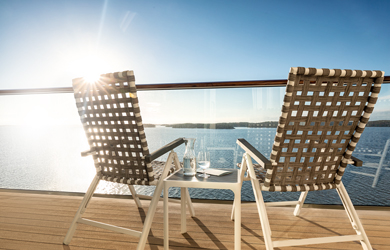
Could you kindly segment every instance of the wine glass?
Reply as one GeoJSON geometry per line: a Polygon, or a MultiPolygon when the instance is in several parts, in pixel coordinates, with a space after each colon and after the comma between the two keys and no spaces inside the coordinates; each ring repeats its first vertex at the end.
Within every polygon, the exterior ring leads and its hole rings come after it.
{"type": "Polygon", "coordinates": [[[199,167],[202,169],[203,169],[203,173],[198,175],[198,177],[208,178],[211,175],[206,174],[206,168],[207,170],[210,166],[210,153],[205,151],[202,151],[198,153],[198,159],[197,159],[199,167]]]}

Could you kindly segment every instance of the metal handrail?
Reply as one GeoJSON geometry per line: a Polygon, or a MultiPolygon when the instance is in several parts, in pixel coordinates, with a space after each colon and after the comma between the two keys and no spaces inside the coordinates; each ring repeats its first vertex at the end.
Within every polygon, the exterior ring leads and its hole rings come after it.
{"type": "MultiPolygon", "coordinates": [[[[137,84],[137,90],[141,91],[154,90],[169,90],[192,89],[205,89],[228,88],[240,88],[263,87],[277,87],[284,86],[288,83],[286,79],[282,79],[278,80],[264,80],[242,81],[232,81],[210,82],[179,83],[171,83],[149,84],[137,84]]],[[[73,87],[58,87],[56,88],[44,88],[22,89],[12,89],[0,90],[0,95],[20,95],[43,94],[70,93],[73,93],[73,87]]],[[[390,83],[390,76],[384,76],[384,83],[390,83]]]]}

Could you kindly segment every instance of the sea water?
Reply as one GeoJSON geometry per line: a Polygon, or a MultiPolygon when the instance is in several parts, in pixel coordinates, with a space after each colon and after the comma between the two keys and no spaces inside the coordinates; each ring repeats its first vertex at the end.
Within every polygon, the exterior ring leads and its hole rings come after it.
{"type": "MultiPolygon", "coordinates": [[[[30,127],[0,126],[0,188],[59,191],[85,192],[96,174],[92,157],[81,157],[80,152],[90,149],[83,130],[81,126],[67,126],[45,127],[34,128],[30,127]]],[[[236,168],[237,163],[241,162],[243,151],[236,143],[237,138],[244,138],[265,156],[269,158],[277,128],[242,128],[229,130],[209,129],[177,129],[160,127],[145,129],[149,148],[151,152],[180,137],[197,138],[197,142],[202,141],[203,147],[210,151],[211,163],[210,168],[236,168]]],[[[342,180],[352,200],[355,205],[375,205],[390,206],[390,190],[389,186],[390,170],[382,169],[376,188],[372,188],[373,177],[354,174],[349,171],[354,170],[369,174],[375,174],[376,168],[348,166],[342,180]]],[[[390,137],[390,128],[383,128],[367,127],[362,135],[353,155],[374,166],[379,164],[380,157],[371,155],[381,155],[386,142],[390,137]]],[[[231,190],[189,189],[191,197],[197,199],[208,199],[233,200],[234,196],[231,190]]],[[[341,204],[335,189],[309,193],[306,202],[317,204],[341,204]]],[[[98,193],[117,194],[130,194],[126,185],[102,181],[97,188],[98,193]]],[[[262,192],[266,201],[294,200],[299,198],[299,193],[262,192]]],[[[244,183],[242,189],[242,201],[255,201],[250,181],[244,183]]],[[[153,194],[154,187],[136,186],[137,192],[146,195],[153,194]]],[[[183,144],[174,150],[178,155],[179,159],[183,159],[185,147],[183,144]]],[[[180,197],[180,189],[171,188],[169,193],[170,197],[180,197]]],[[[195,143],[195,153],[200,151],[199,143],[195,143]]],[[[385,159],[385,164],[389,163],[390,151],[385,159]]],[[[156,160],[166,160],[167,155],[156,160]]]]}

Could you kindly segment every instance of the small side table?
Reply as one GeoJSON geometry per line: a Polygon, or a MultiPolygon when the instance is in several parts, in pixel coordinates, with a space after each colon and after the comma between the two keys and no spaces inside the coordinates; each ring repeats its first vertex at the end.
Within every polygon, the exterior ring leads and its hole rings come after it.
{"type": "Polygon", "coordinates": [[[195,176],[191,177],[184,176],[182,169],[180,169],[170,176],[164,179],[164,195],[163,193],[164,201],[164,250],[169,250],[169,233],[168,210],[168,191],[170,187],[181,187],[181,232],[182,234],[187,232],[186,225],[186,198],[187,193],[184,188],[200,188],[223,189],[231,189],[234,193],[234,202],[235,206],[234,215],[234,242],[235,250],[241,250],[241,183],[239,170],[235,169],[222,169],[232,171],[232,173],[224,176],[211,176],[207,179],[195,176]]]}

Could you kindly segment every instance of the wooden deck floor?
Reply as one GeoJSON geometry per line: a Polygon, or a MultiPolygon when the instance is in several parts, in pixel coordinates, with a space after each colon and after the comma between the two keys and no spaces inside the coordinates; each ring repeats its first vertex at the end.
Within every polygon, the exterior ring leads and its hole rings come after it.
{"type": "MultiPolygon", "coordinates": [[[[62,242],[73,217],[83,197],[17,192],[8,192],[0,190],[0,249],[55,250],[104,249],[135,249],[138,239],[134,237],[123,235],[84,225],[79,225],[70,246],[64,246],[62,242]]],[[[196,218],[187,217],[188,234],[180,235],[180,203],[170,203],[170,249],[233,249],[233,223],[230,219],[230,213],[231,205],[225,204],[195,203],[196,218]]],[[[333,209],[303,208],[300,217],[293,217],[293,207],[279,207],[277,208],[268,208],[268,212],[274,239],[282,239],[301,238],[310,233],[310,237],[333,236],[354,233],[346,216],[344,210],[333,209]]],[[[145,209],[138,210],[132,200],[123,199],[94,197],[84,217],[124,227],[140,230],[150,201],[142,201],[145,209]]],[[[357,210],[374,249],[390,249],[390,211],[364,210],[357,210]]],[[[255,207],[243,207],[242,222],[242,249],[265,249],[260,224],[255,207]]],[[[163,205],[160,201],[152,226],[146,249],[163,249],[163,205]]],[[[283,249],[361,249],[359,242],[316,245],[283,249]]]]}

